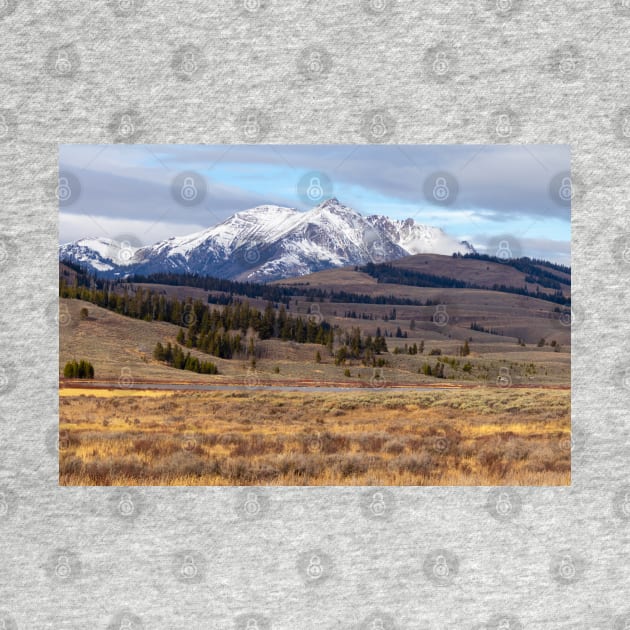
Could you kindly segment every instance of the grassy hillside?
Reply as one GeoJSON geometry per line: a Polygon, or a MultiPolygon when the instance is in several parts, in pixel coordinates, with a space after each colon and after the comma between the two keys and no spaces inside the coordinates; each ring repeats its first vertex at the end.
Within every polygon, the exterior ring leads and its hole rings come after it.
{"type": "MultiPolygon", "coordinates": [[[[437,383],[496,384],[497,377],[508,369],[512,385],[570,385],[570,334],[565,307],[539,297],[479,288],[437,288],[380,282],[367,272],[351,269],[334,269],[276,283],[295,291],[283,294],[287,316],[328,322],[336,332],[332,352],[326,345],[256,338],[256,365],[241,353],[228,361],[191,348],[191,356],[216,362],[220,375],[199,375],[168,367],[152,359],[156,343],[175,343],[180,327],[171,323],[133,319],[77,299],[63,298],[60,307],[66,311],[68,324],[61,327],[60,346],[60,370],[69,359],[88,359],[94,366],[97,379],[113,380],[129,369],[136,380],[151,380],[231,383],[255,380],[260,383],[306,381],[370,386],[375,376],[375,363],[350,358],[343,364],[335,364],[334,356],[346,331],[360,329],[362,337],[382,335],[389,350],[378,357],[379,377],[391,384],[433,384],[437,383]],[[387,295],[392,303],[378,304],[369,302],[387,295]],[[79,309],[88,308],[89,317],[82,321],[79,309]],[[465,342],[471,352],[464,357],[462,351],[465,342]],[[434,377],[438,367],[444,378],[439,380],[434,377]],[[305,290],[312,291],[311,297],[299,294],[305,290]],[[417,354],[408,352],[413,347],[421,348],[417,354]],[[398,304],[406,299],[417,305],[398,304]]],[[[430,274],[435,277],[449,277],[479,285],[525,285],[525,273],[509,265],[489,260],[423,254],[395,261],[390,268],[430,274]]],[[[224,308],[215,302],[243,301],[262,312],[269,303],[261,297],[247,297],[232,291],[250,291],[246,285],[231,284],[186,286],[145,283],[113,284],[113,294],[134,296],[139,287],[165,300],[197,300],[215,310],[224,308]]],[[[70,286],[77,280],[89,287],[89,280],[74,269],[61,264],[60,275],[70,286]]],[[[540,263],[540,269],[556,278],[567,275],[562,269],[540,263]]],[[[533,263],[521,260],[521,265],[530,274],[533,263]]],[[[562,283],[562,292],[569,296],[570,284],[562,283]]],[[[165,278],[161,281],[179,282],[181,278],[165,278]]]]}
{"type": "MultiPolygon", "coordinates": [[[[224,360],[192,349],[190,354],[217,364],[220,375],[201,375],[164,366],[151,357],[157,341],[174,343],[179,327],[172,324],[132,319],[75,299],[61,299],[60,304],[63,322],[70,322],[60,327],[60,375],[66,362],[75,359],[87,359],[94,365],[96,380],[117,380],[125,370],[137,381],[193,382],[202,383],[281,383],[303,380],[359,386],[373,384],[375,370],[350,360],[346,366],[338,366],[322,346],[270,340],[259,342],[264,354],[253,369],[248,361],[236,359],[224,360]],[[88,308],[88,320],[80,320],[80,308],[88,308]],[[314,361],[317,351],[321,356],[321,364],[314,361]]],[[[376,372],[388,384],[438,384],[453,383],[474,384],[483,383],[494,384],[502,367],[508,367],[514,385],[568,385],[570,377],[570,356],[567,348],[555,353],[551,347],[520,346],[510,339],[463,329],[459,338],[428,322],[419,322],[414,331],[409,330],[409,321],[400,319],[389,323],[331,317],[331,321],[374,330],[377,325],[394,331],[400,323],[409,335],[407,339],[387,338],[389,353],[384,356],[389,364],[376,372]],[[442,359],[457,361],[458,365],[445,365],[448,379],[440,380],[417,373],[425,363],[435,366],[442,359]],[[421,342],[425,344],[424,355],[393,355],[394,347],[421,342]],[[466,335],[473,337],[470,356],[456,357],[466,335]],[[430,351],[440,349],[442,356],[430,356],[430,351]],[[470,373],[463,370],[467,363],[473,367],[470,373]]],[[[341,305],[321,304],[321,312],[325,315],[329,307],[341,305]]]]}
{"type": "MultiPolygon", "coordinates": [[[[503,285],[517,287],[525,286],[531,291],[535,291],[537,287],[543,292],[552,294],[552,290],[541,285],[526,281],[527,274],[505,263],[480,260],[472,258],[457,257],[429,254],[419,254],[394,261],[390,263],[393,267],[441,276],[449,277],[487,287],[495,285],[503,285]]],[[[570,277],[562,272],[547,270],[564,279],[563,293],[570,295],[570,277]]],[[[544,269],[539,265],[532,265],[538,269],[544,269]]]]}

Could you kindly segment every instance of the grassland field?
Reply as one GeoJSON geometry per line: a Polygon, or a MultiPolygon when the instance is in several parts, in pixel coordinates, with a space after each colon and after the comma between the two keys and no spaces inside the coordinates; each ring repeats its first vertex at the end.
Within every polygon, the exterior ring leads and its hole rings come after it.
{"type": "Polygon", "coordinates": [[[65,485],[563,485],[570,484],[570,397],[567,390],[518,389],[509,390],[481,388],[424,392],[376,390],[337,393],[266,392],[175,392],[61,389],[60,401],[60,484],[65,485]]]}
{"type": "MultiPolygon", "coordinates": [[[[344,331],[356,326],[365,334],[373,334],[377,326],[391,335],[400,327],[407,337],[387,336],[386,365],[376,371],[355,359],[338,366],[323,346],[271,339],[258,342],[260,353],[254,368],[247,359],[221,359],[190,348],[191,355],[216,363],[219,375],[205,375],[172,368],[152,358],[156,343],[175,342],[180,327],[167,322],[135,320],[75,299],[60,299],[60,375],[67,360],[89,359],[103,390],[60,378],[60,437],[59,476],[61,485],[562,485],[570,484],[570,329],[560,323],[550,302],[527,296],[472,289],[445,290],[378,283],[366,274],[346,269],[323,272],[284,283],[306,284],[376,296],[388,295],[446,304],[449,325],[437,326],[432,319],[435,307],[360,303],[310,302],[292,297],[288,312],[307,316],[314,312],[344,331]],[[148,382],[164,386],[175,383],[220,386],[222,391],[171,391],[152,389],[148,382]],[[423,374],[423,364],[434,366],[443,361],[444,379],[423,374]],[[394,348],[424,343],[424,354],[393,353],[394,348]],[[314,385],[307,391],[283,391],[279,386],[314,385]],[[464,357],[458,353],[465,340],[470,341],[470,354],[464,357]],[[508,373],[507,387],[497,387],[500,374],[508,373]],[[475,321],[496,333],[470,329],[475,321]],[[325,386],[352,388],[345,391],[326,391],[325,386]],[[257,385],[278,386],[274,389],[256,389],[257,385]],[[124,389],[130,381],[141,389],[124,389]]],[[[207,291],[188,287],[145,285],[167,297],[207,299],[207,291]]],[[[470,282],[483,278],[504,282],[509,268],[483,265],[468,269],[470,282]]],[[[262,310],[263,300],[250,299],[251,305],[262,310]]],[[[417,258],[421,270],[428,261],[417,258]]]]}

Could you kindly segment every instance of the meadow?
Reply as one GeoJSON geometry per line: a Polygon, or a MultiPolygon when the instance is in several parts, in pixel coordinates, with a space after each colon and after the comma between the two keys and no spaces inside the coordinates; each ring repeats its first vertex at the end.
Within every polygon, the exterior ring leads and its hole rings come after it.
{"type": "Polygon", "coordinates": [[[502,388],[480,386],[466,389],[447,389],[438,391],[375,389],[345,392],[221,391],[206,392],[60,388],[59,480],[62,485],[565,485],[571,481],[570,441],[570,389],[502,388]]]}

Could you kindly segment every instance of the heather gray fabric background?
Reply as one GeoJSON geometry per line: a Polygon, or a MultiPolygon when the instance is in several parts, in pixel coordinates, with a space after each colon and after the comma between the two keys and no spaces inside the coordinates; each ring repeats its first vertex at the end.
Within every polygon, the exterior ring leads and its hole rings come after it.
{"type": "Polygon", "coordinates": [[[627,279],[630,268],[627,188],[630,135],[627,40],[630,2],[479,0],[463,3],[237,0],[233,2],[3,0],[0,4],[1,341],[0,404],[0,628],[428,628],[622,629],[630,627],[630,483],[628,479],[630,376],[627,279]],[[378,517],[368,508],[374,491],[352,488],[273,488],[256,490],[254,499],[238,488],[154,488],[130,490],[57,487],[57,203],[55,196],[58,143],[159,142],[163,143],[360,143],[385,140],[394,143],[571,143],[573,150],[573,277],[575,296],[573,344],[573,487],[509,489],[503,498],[490,488],[393,488],[385,492],[385,512],[378,517]],[[316,580],[307,570],[314,554],[321,558],[322,576],[316,580]],[[372,134],[374,114],[384,117],[387,133],[372,134]],[[123,115],[131,118],[133,130],[119,130],[123,115]],[[447,572],[434,571],[439,556],[446,558],[447,572]],[[508,131],[496,124],[502,114],[509,116],[508,131]]]}

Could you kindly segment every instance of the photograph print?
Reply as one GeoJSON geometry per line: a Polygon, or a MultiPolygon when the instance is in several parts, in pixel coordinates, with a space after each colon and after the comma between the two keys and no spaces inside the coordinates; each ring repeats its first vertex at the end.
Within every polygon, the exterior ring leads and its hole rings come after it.
{"type": "Polygon", "coordinates": [[[119,145],[60,145],[57,195],[59,206],[59,481],[60,485],[391,486],[445,485],[552,486],[571,484],[571,200],[570,148],[565,145],[119,145]]]}

